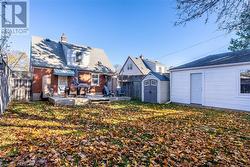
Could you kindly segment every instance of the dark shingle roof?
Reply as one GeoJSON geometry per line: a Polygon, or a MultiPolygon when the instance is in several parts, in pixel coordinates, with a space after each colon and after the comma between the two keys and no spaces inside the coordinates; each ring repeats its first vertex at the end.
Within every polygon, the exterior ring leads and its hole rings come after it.
{"type": "Polygon", "coordinates": [[[246,49],[246,50],[237,51],[233,52],[230,52],[213,55],[208,56],[194,61],[171,69],[170,70],[182,69],[189,68],[202,67],[207,66],[220,65],[237,63],[250,62],[250,49],[246,49]]]}
{"type": "Polygon", "coordinates": [[[166,75],[155,72],[151,71],[148,75],[152,74],[153,75],[161,81],[169,81],[169,75],[168,77],[166,73],[166,75]]]}
{"type": "Polygon", "coordinates": [[[44,39],[40,37],[32,37],[32,43],[31,60],[32,66],[45,67],[53,68],[74,69],[76,68],[80,70],[85,70],[97,72],[107,73],[111,73],[115,70],[114,69],[107,56],[104,51],[104,50],[97,48],[93,48],[85,46],[78,45],[66,43],[57,42],[49,39],[44,39]],[[83,53],[89,57],[87,64],[74,66],[67,65],[66,57],[64,51],[64,47],[74,50],[81,50],[83,53]]]}
{"type": "Polygon", "coordinates": [[[58,68],[67,68],[67,65],[66,60],[64,55],[63,50],[61,43],[56,42],[48,39],[45,39],[37,37],[32,37],[32,45],[31,58],[31,62],[33,66],[43,67],[58,68]]]}

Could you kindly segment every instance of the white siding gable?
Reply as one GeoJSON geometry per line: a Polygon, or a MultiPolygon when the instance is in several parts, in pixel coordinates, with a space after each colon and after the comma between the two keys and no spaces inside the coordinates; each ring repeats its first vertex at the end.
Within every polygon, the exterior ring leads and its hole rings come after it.
{"type": "Polygon", "coordinates": [[[121,70],[120,74],[122,75],[126,75],[130,76],[135,75],[143,75],[142,73],[134,63],[131,59],[132,58],[128,58],[126,62],[121,70]]]}

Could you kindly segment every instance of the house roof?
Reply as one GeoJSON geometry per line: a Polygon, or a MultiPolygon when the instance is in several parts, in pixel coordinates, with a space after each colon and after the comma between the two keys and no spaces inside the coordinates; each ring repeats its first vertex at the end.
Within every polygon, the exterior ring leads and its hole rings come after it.
{"type": "Polygon", "coordinates": [[[92,71],[96,72],[109,73],[114,71],[114,69],[107,56],[104,51],[104,50],[98,48],[94,48],[85,46],[78,45],[62,42],[57,42],[49,39],[45,39],[40,37],[32,37],[32,45],[31,58],[31,62],[33,66],[44,67],[54,68],[71,69],[75,69],[92,71]],[[77,50],[81,50],[84,54],[89,56],[89,60],[87,65],[83,66],[81,65],[75,66],[71,66],[67,65],[65,53],[64,55],[64,47],[67,47],[68,49],[77,50]]]}
{"type": "Polygon", "coordinates": [[[148,64],[146,63],[153,63],[156,65],[166,66],[161,63],[160,62],[147,59],[144,59],[144,58],[140,56],[141,57],[133,57],[129,56],[123,65],[123,66],[120,71],[120,73],[121,73],[125,65],[130,58],[134,64],[135,64],[142,74],[142,75],[146,75],[150,72],[152,71],[152,70],[148,64]]]}
{"type": "Polygon", "coordinates": [[[45,67],[58,68],[68,68],[66,62],[65,57],[63,51],[62,45],[59,43],[48,39],[44,39],[39,37],[32,37],[32,45],[31,58],[31,62],[33,66],[45,67]]]}
{"type": "Polygon", "coordinates": [[[246,50],[237,51],[218,54],[208,56],[194,61],[183,65],[172,68],[169,70],[173,70],[189,68],[201,67],[219,65],[230,64],[237,63],[250,62],[250,49],[246,49],[246,50]]]}
{"type": "Polygon", "coordinates": [[[169,76],[155,72],[151,71],[148,75],[152,74],[153,75],[161,81],[170,81],[169,76]]]}
{"type": "Polygon", "coordinates": [[[152,60],[145,58],[147,59],[143,59],[143,61],[147,61],[156,65],[162,66],[166,66],[160,62],[156,60],[152,60]]]}
{"type": "Polygon", "coordinates": [[[151,70],[147,68],[147,67],[143,61],[143,59],[136,57],[130,57],[135,64],[142,73],[144,75],[148,74],[151,70]]]}

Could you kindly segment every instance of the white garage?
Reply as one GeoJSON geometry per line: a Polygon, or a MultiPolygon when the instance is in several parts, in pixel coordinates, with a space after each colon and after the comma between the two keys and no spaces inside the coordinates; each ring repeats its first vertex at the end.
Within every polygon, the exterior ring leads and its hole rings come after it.
{"type": "Polygon", "coordinates": [[[172,69],[170,75],[171,83],[170,90],[171,88],[171,93],[170,97],[172,102],[182,103],[189,104],[195,104],[214,107],[225,108],[250,111],[250,50],[242,50],[244,51],[231,52],[214,55],[209,56],[183,65],[172,69]]]}
{"type": "Polygon", "coordinates": [[[142,100],[143,102],[156,103],[164,103],[169,101],[170,94],[169,91],[170,90],[169,85],[169,77],[155,72],[151,72],[143,78],[142,83],[142,100]]]}

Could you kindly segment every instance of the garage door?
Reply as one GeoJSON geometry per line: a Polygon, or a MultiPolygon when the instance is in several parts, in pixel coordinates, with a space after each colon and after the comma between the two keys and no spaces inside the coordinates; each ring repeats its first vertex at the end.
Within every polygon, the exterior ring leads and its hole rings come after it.
{"type": "Polygon", "coordinates": [[[144,83],[144,101],[146,102],[153,103],[157,103],[157,80],[151,79],[149,80],[145,80],[144,83]]]}

